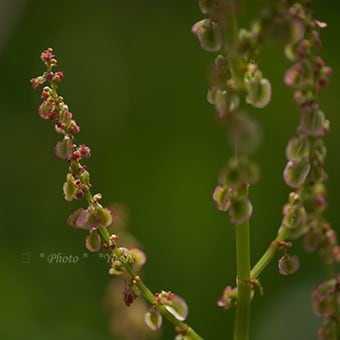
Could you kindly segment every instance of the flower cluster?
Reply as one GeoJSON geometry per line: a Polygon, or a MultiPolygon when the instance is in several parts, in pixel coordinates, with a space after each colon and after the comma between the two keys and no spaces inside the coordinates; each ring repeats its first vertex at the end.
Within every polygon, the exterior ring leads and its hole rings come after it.
{"type": "MultiPolygon", "coordinates": [[[[287,59],[293,62],[284,77],[285,84],[294,89],[294,100],[300,112],[300,120],[296,136],[292,137],[288,143],[286,153],[288,161],[283,174],[284,179],[287,185],[294,190],[290,197],[298,197],[295,205],[291,201],[284,209],[283,227],[285,225],[290,229],[289,238],[295,238],[303,235],[305,250],[309,252],[319,251],[323,265],[330,266],[340,261],[340,248],[337,241],[336,232],[331,227],[323,215],[327,207],[325,183],[327,176],[324,166],[326,154],[326,149],[323,138],[329,129],[329,123],[318,103],[318,96],[324,87],[328,84],[332,69],[326,65],[320,56],[315,55],[315,51],[321,47],[320,31],[328,25],[315,19],[312,15],[309,1],[303,1],[292,5],[287,1],[286,17],[291,21],[298,24],[302,33],[294,42],[286,45],[285,52],[287,59]],[[288,227],[292,215],[299,225],[297,228],[288,227]]],[[[315,314],[326,317],[319,331],[319,339],[334,338],[331,335],[334,330],[334,321],[337,322],[337,311],[332,309],[338,303],[337,294],[331,291],[334,287],[338,287],[338,279],[333,278],[320,284],[313,293],[313,302],[315,314]],[[320,310],[327,305],[333,305],[331,309],[326,308],[330,313],[320,313],[320,310]],[[327,298],[324,293],[325,287],[334,284],[331,290],[327,290],[327,298]]]]}
{"type": "MultiPolygon", "coordinates": [[[[162,316],[157,307],[161,306],[175,318],[180,321],[184,321],[188,314],[188,307],[184,299],[176,295],[170,291],[162,291],[159,293],[155,293],[155,300],[154,304],[151,308],[145,315],[145,321],[149,328],[153,330],[156,330],[160,328],[162,324],[162,316]]],[[[185,336],[185,330],[179,330],[181,336],[185,336]]]]}
{"type": "MultiPolygon", "coordinates": [[[[42,102],[38,111],[41,118],[52,121],[56,132],[63,135],[63,139],[56,144],[55,151],[56,155],[60,158],[67,161],[69,165],[66,181],[63,186],[64,199],[69,201],[85,198],[88,204],[87,209],[79,208],[68,217],[67,221],[70,226],[88,231],[85,242],[87,249],[94,252],[102,248],[109,253],[111,261],[109,274],[118,276],[125,275],[123,294],[125,306],[130,306],[141,293],[152,303],[151,310],[145,314],[145,322],[152,329],[158,329],[162,322],[162,313],[178,327],[176,339],[202,339],[190,327],[183,322],[188,314],[188,308],[184,300],[171,292],[156,293],[154,297],[137,274],[146,261],[146,255],[137,247],[127,248],[118,246],[118,236],[110,233],[107,228],[113,223],[112,211],[108,208],[103,207],[99,202],[102,198],[100,192],[92,196],[91,189],[90,174],[82,163],[82,159],[90,157],[91,153],[90,148],[85,145],[78,145],[74,143],[75,136],[80,130],[63,98],[57,92],[58,83],[63,79],[63,73],[53,69],[58,65],[52,50],[50,47],[41,53],[41,59],[46,67],[46,72],[30,81],[33,88],[36,89],[46,83],[41,95],[42,102]]],[[[118,221],[120,217],[118,213],[118,221]]]]}
{"type": "MultiPolygon", "coordinates": [[[[264,78],[257,65],[252,59],[254,52],[251,46],[245,47],[245,38],[234,41],[228,41],[227,31],[231,28],[227,18],[228,6],[227,2],[219,0],[207,1],[201,0],[199,4],[201,11],[209,17],[193,24],[192,31],[197,37],[202,48],[211,52],[219,52],[215,59],[211,74],[211,82],[207,95],[208,102],[214,106],[219,118],[227,123],[229,132],[229,139],[232,146],[236,151],[235,157],[230,160],[219,179],[219,184],[214,191],[213,199],[218,209],[229,212],[230,219],[233,224],[240,224],[248,220],[252,213],[252,205],[246,194],[246,188],[257,181],[259,172],[255,164],[248,160],[248,155],[256,150],[261,140],[261,131],[256,121],[240,108],[241,97],[245,95],[247,103],[259,108],[265,107],[269,103],[271,96],[271,86],[268,80],[264,78]]],[[[246,30],[242,30],[238,33],[243,37],[247,36],[248,41],[253,45],[259,46],[258,35],[251,36],[246,30]]]]}
{"type": "Polygon", "coordinates": [[[91,156],[90,148],[85,145],[79,145],[74,144],[74,138],[75,134],[79,133],[80,129],[68,107],[65,103],[63,97],[59,96],[57,89],[59,83],[64,77],[62,72],[53,70],[58,65],[51,47],[41,53],[41,59],[46,66],[46,70],[43,75],[31,79],[31,85],[35,89],[47,83],[48,85],[43,87],[41,95],[42,103],[40,104],[38,112],[41,118],[53,121],[56,132],[63,135],[63,139],[57,142],[55,149],[56,155],[69,163],[69,168],[66,177],[66,181],[63,186],[64,198],[68,201],[75,199],[79,200],[84,197],[88,200],[89,206],[85,209],[78,209],[68,217],[68,224],[74,227],[88,230],[89,232],[86,238],[86,247],[91,251],[96,251],[100,249],[101,245],[101,238],[97,231],[98,227],[108,227],[112,222],[112,218],[111,211],[100,204],[101,194],[92,195],[90,191],[91,186],[90,175],[85,165],[81,164],[83,158],[87,158],[91,156]]]}

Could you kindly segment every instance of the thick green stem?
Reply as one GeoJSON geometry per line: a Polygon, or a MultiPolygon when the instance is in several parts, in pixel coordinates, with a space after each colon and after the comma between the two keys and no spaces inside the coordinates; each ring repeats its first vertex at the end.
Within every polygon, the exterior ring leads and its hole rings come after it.
{"type": "MultiPolygon", "coordinates": [[[[250,250],[249,227],[249,219],[247,221],[236,226],[236,245],[237,267],[237,280],[238,296],[236,310],[234,330],[234,340],[245,340],[249,339],[250,315],[251,284],[250,279],[250,250]]],[[[246,189],[246,195],[248,195],[248,189],[246,189]]]]}

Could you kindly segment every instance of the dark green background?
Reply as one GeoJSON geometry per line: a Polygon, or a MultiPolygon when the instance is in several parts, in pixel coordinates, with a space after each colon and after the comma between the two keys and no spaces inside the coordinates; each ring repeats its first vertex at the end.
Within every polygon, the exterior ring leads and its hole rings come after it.
{"type": "MultiPolygon", "coordinates": [[[[40,94],[31,90],[28,80],[44,71],[39,56],[42,49],[52,46],[57,54],[65,77],[60,90],[81,128],[77,141],[91,146],[93,155],[88,164],[96,192],[103,192],[105,204],[122,201],[129,207],[131,218],[131,231],[143,244],[148,256],[144,278],[152,290],[170,289],[185,297],[190,307],[189,323],[206,339],[231,339],[234,312],[218,309],[215,304],[226,284],[235,284],[234,227],[230,225],[225,214],[217,211],[211,199],[218,173],[230,155],[224,128],[219,126],[213,108],[205,100],[209,66],[215,55],[203,51],[190,31],[192,24],[202,18],[195,1],[142,1],[136,0],[61,1],[28,0],[0,49],[1,177],[0,221],[1,225],[0,337],[4,339],[110,339],[106,315],[101,305],[108,278],[106,264],[93,258],[76,264],[49,264],[38,255],[58,252],[80,256],[84,251],[84,233],[68,228],[64,219],[80,204],[64,202],[61,191],[68,166],[53,155],[53,148],[59,137],[54,133],[52,124],[40,119],[36,112],[40,94]],[[22,255],[28,251],[31,256],[31,264],[22,264],[22,255]]],[[[263,72],[273,83],[273,100],[264,110],[248,109],[263,125],[264,142],[254,158],[261,166],[261,182],[250,189],[254,205],[254,214],[251,221],[252,263],[256,261],[274,237],[289,190],[283,183],[282,172],[286,162],[284,152],[287,141],[295,132],[299,116],[291,98],[291,91],[282,86],[283,71],[290,64],[284,59],[281,46],[275,45],[265,48],[258,61],[263,72]]],[[[260,278],[266,292],[262,298],[257,293],[252,305],[252,340],[277,339],[316,339],[315,333],[320,321],[312,314],[310,294],[313,288],[324,276],[317,255],[304,255],[300,241],[294,245],[294,252],[300,255],[301,269],[292,277],[280,277],[275,260],[260,278]]],[[[337,44],[339,31],[339,5],[334,1],[315,1],[315,16],[330,25],[323,33],[323,58],[334,68],[331,84],[321,97],[322,106],[331,122],[331,132],[327,135],[328,157],[326,165],[329,173],[329,220],[338,229],[339,147],[340,121],[338,113],[340,54],[337,44]]],[[[243,13],[241,21],[247,28],[250,18],[256,15],[264,1],[242,1],[243,13]]],[[[163,339],[172,339],[175,333],[166,322],[163,339]]]]}

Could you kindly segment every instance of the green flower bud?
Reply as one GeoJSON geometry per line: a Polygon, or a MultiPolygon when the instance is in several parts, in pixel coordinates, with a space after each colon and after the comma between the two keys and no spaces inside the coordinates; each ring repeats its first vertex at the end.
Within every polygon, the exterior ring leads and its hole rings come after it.
{"type": "Polygon", "coordinates": [[[97,231],[95,230],[90,230],[87,236],[86,235],[85,244],[87,249],[91,252],[97,252],[101,247],[101,238],[97,231]]]}
{"type": "Polygon", "coordinates": [[[219,185],[219,186],[216,187],[213,194],[213,200],[217,208],[221,211],[226,211],[229,209],[230,205],[230,197],[232,190],[231,188],[227,188],[219,185]]]}
{"type": "Polygon", "coordinates": [[[245,85],[247,93],[246,99],[247,103],[248,103],[258,108],[262,108],[264,107],[270,102],[271,98],[271,85],[268,79],[264,78],[258,79],[255,77],[245,77],[245,85]]]}
{"type": "Polygon", "coordinates": [[[203,14],[212,14],[214,12],[216,5],[216,0],[199,0],[199,5],[200,9],[203,14]]]}
{"type": "Polygon", "coordinates": [[[92,186],[91,185],[90,180],[90,175],[88,171],[84,170],[80,175],[80,179],[81,183],[88,187],[92,186]]]}
{"type": "Polygon", "coordinates": [[[298,136],[300,137],[294,137],[289,141],[286,149],[286,153],[288,160],[293,161],[299,161],[304,158],[308,158],[310,153],[310,143],[307,137],[303,136],[298,136]]]}
{"type": "Polygon", "coordinates": [[[259,171],[258,167],[255,163],[250,161],[246,159],[239,159],[233,158],[229,160],[227,165],[221,174],[219,179],[220,183],[228,187],[240,188],[248,184],[253,184],[257,182],[259,178],[259,171]]]}
{"type": "Polygon", "coordinates": [[[166,302],[165,305],[165,309],[167,309],[176,319],[180,321],[184,321],[187,318],[188,314],[188,307],[184,299],[176,295],[173,295],[172,299],[166,302]]]}
{"type": "Polygon", "coordinates": [[[146,261],[146,257],[145,253],[141,250],[137,248],[133,248],[129,249],[129,255],[130,255],[133,262],[133,266],[134,270],[138,271],[145,263],[146,261]]]}
{"type": "Polygon", "coordinates": [[[215,52],[221,49],[222,45],[222,36],[220,28],[217,22],[216,22],[211,19],[203,19],[192,26],[192,32],[196,35],[199,40],[201,47],[207,51],[215,52]]]}
{"type": "Polygon", "coordinates": [[[307,111],[303,114],[299,128],[299,131],[303,134],[309,136],[318,137],[322,137],[329,129],[329,121],[325,119],[325,117],[324,112],[318,109],[314,109],[316,110],[307,111]]]}
{"type": "Polygon", "coordinates": [[[68,173],[66,179],[66,181],[63,186],[64,197],[66,201],[72,201],[74,198],[77,192],[77,188],[75,183],[75,179],[72,174],[68,173]]]}
{"type": "Polygon", "coordinates": [[[73,143],[70,137],[67,136],[66,135],[62,141],[58,141],[55,148],[55,153],[59,158],[67,160],[71,160],[72,158],[73,147],[73,143]]]}
{"type": "Polygon", "coordinates": [[[232,223],[235,224],[241,224],[250,219],[253,210],[252,205],[248,197],[235,195],[236,196],[232,197],[231,204],[229,211],[229,215],[232,223]]]}
{"type": "Polygon", "coordinates": [[[145,315],[145,322],[148,327],[152,330],[154,331],[159,330],[162,324],[162,316],[158,310],[156,308],[152,307],[149,312],[148,311],[145,315]]]}
{"type": "Polygon", "coordinates": [[[288,254],[282,256],[279,261],[279,268],[280,274],[285,275],[290,275],[296,272],[299,268],[299,260],[297,256],[295,255],[292,256],[288,254]]]}
{"type": "Polygon", "coordinates": [[[293,188],[297,188],[301,186],[305,181],[310,171],[311,167],[310,163],[309,163],[308,159],[305,158],[298,162],[296,161],[289,161],[286,166],[284,170],[284,179],[287,185],[293,188]]]}
{"type": "Polygon", "coordinates": [[[112,212],[107,208],[98,208],[100,209],[96,209],[93,216],[97,222],[97,225],[107,227],[111,225],[112,223],[112,212]]]}

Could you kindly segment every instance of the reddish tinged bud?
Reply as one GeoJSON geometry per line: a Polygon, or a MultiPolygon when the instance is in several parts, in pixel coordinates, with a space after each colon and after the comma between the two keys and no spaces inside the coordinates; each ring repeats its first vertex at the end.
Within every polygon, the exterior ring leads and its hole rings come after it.
{"type": "Polygon", "coordinates": [[[52,81],[57,82],[61,81],[64,77],[64,76],[63,72],[59,71],[57,72],[55,72],[53,76],[52,81]]]}
{"type": "Polygon", "coordinates": [[[304,248],[307,252],[311,253],[315,252],[319,245],[321,240],[321,234],[319,230],[313,228],[313,229],[307,232],[304,236],[303,242],[304,248]]]}
{"type": "Polygon", "coordinates": [[[33,89],[37,89],[39,86],[43,85],[45,81],[45,77],[43,76],[39,76],[35,78],[32,78],[30,81],[30,82],[33,89]]]}
{"type": "Polygon", "coordinates": [[[232,191],[232,189],[230,188],[226,188],[220,185],[216,187],[213,194],[213,200],[217,208],[221,211],[226,211],[229,209],[230,205],[230,199],[232,191]]]}
{"type": "Polygon", "coordinates": [[[316,31],[314,29],[311,33],[312,37],[312,40],[311,41],[314,48],[320,48],[321,46],[321,41],[319,35],[320,34],[316,31]]]}
{"type": "Polygon", "coordinates": [[[84,145],[80,145],[78,148],[78,150],[81,156],[87,158],[91,156],[90,148],[84,145]]]}
{"type": "Polygon", "coordinates": [[[55,55],[51,52],[53,52],[53,49],[51,48],[49,48],[41,53],[41,57],[40,57],[43,62],[48,65],[52,64],[51,63],[52,57],[53,59],[55,55]]]}
{"type": "Polygon", "coordinates": [[[230,286],[227,286],[224,290],[221,297],[220,298],[217,302],[217,305],[222,308],[227,310],[228,309],[235,306],[237,303],[237,301],[238,291],[236,287],[234,288],[230,286]]]}
{"type": "Polygon", "coordinates": [[[42,91],[41,96],[42,99],[47,99],[51,96],[52,90],[50,87],[46,86],[45,86],[42,91]]]}
{"type": "Polygon", "coordinates": [[[305,181],[310,171],[311,167],[310,163],[309,163],[307,158],[305,158],[298,162],[296,161],[289,161],[286,166],[284,170],[284,179],[287,185],[293,188],[297,188],[301,186],[305,181]]]}
{"type": "Polygon", "coordinates": [[[74,120],[71,120],[68,127],[67,128],[68,132],[72,134],[76,134],[80,132],[80,128],[74,120]]]}
{"type": "Polygon", "coordinates": [[[72,157],[73,143],[69,136],[65,136],[63,140],[58,142],[55,148],[55,152],[58,157],[62,159],[71,160],[72,157]]]}
{"type": "Polygon", "coordinates": [[[301,121],[299,127],[299,132],[307,136],[317,137],[321,137],[325,135],[325,134],[329,129],[329,121],[325,119],[325,117],[324,112],[316,108],[317,109],[307,110],[302,114],[301,121]]]}
{"type": "Polygon", "coordinates": [[[101,238],[97,231],[95,230],[90,230],[88,235],[86,237],[85,243],[86,247],[90,252],[94,252],[98,251],[101,247],[101,238]]]}
{"type": "Polygon", "coordinates": [[[292,256],[288,254],[282,256],[279,261],[279,268],[280,274],[285,275],[289,275],[295,273],[299,268],[299,260],[297,256],[295,255],[292,256]]]}
{"type": "Polygon", "coordinates": [[[46,76],[46,78],[49,82],[50,81],[53,79],[54,73],[53,72],[49,72],[46,76]]]}
{"type": "Polygon", "coordinates": [[[53,103],[46,100],[44,100],[40,105],[38,111],[39,114],[41,118],[46,120],[48,119],[52,120],[56,118],[57,114],[55,111],[55,106],[53,103]]]}
{"type": "Polygon", "coordinates": [[[192,31],[197,37],[200,43],[201,47],[207,51],[217,51],[221,49],[222,45],[222,37],[221,30],[218,23],[210,19],[204,19],[192,25],[192,31]]]}
{"type": "Polygon", "coordinates": [[[79,151],[77,150],[75,151],[74,151],[72,155],[72,159],[79,162],[81,160],[81,156],[79,151]]]}
{"type": "Polygon", "coordinates": [[[335,295],[338,288],[339,283],[338,278],[336,279],[331,279],[323,281],[314,289],[312,296],[312,300],[314,313],[318,316],[331,316],[334,312],[334,293],[335,295]]]}

